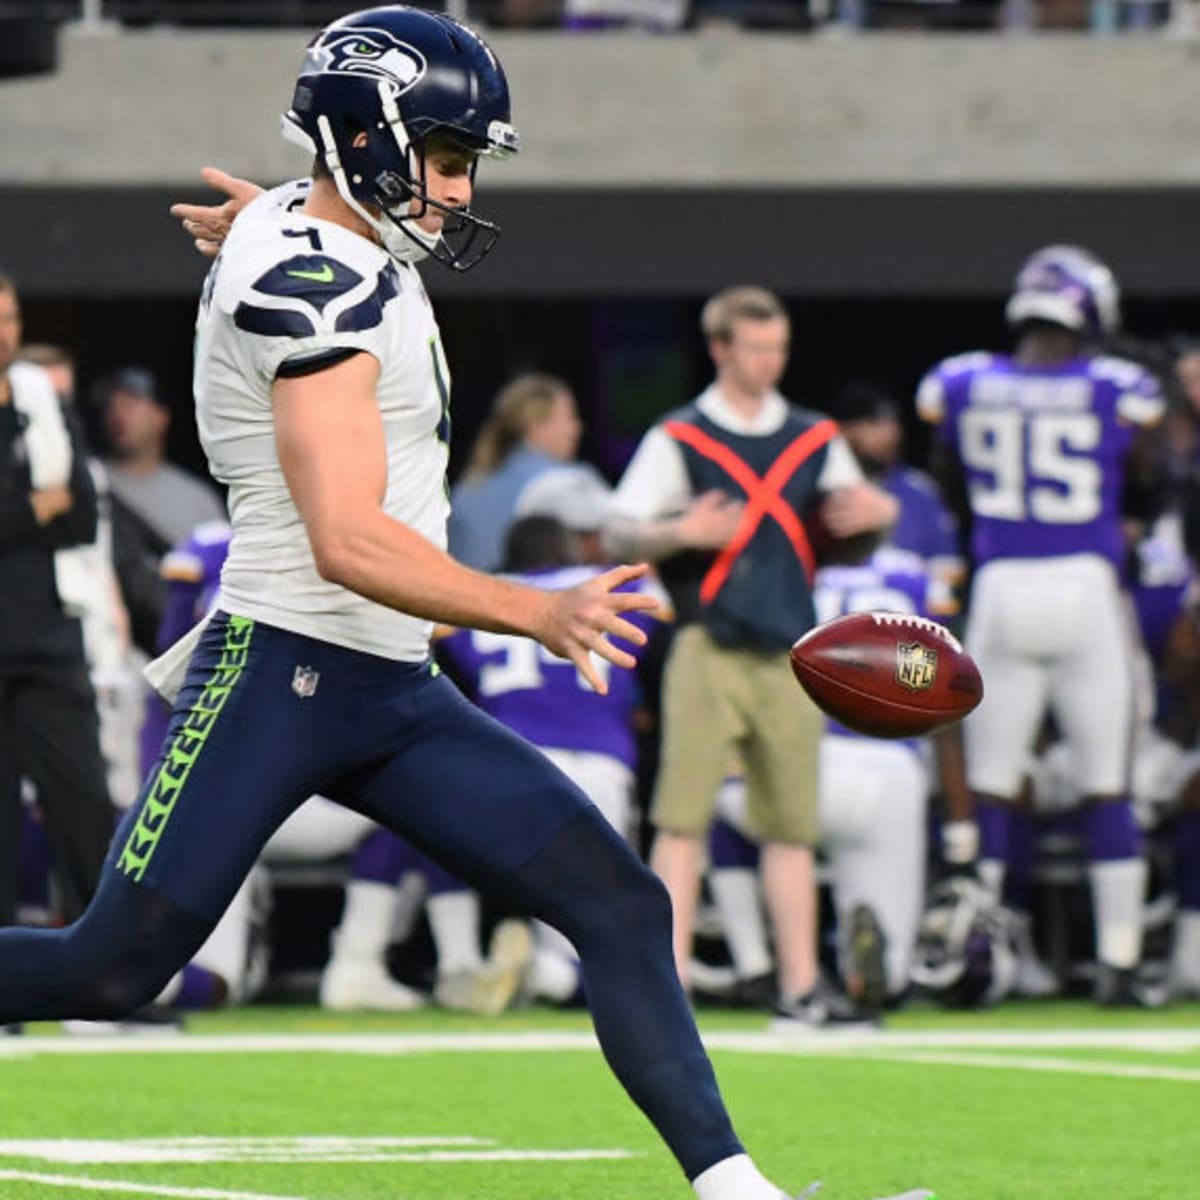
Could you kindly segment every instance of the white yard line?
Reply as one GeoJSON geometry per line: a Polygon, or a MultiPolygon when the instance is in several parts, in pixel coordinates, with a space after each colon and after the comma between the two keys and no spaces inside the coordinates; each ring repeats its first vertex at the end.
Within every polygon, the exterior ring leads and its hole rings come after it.
{"type": "Polygon", "coordinates": [[[498,1145],[495,1141],[468,1137],[400,1138],[336,1138],[332,1137],[230,1138],[182,1137],[171,1139],[37,1139],[0,1141],[0,1158],[25,1160],[34,1159],[53,1165],[209,1164],[214,1163],[292,1164],[337,1163],[555,1162],[628,1159],[634,1153],[620,1148],[512,1149],[498,1145]]]}
{"type": "Polygon", "coordinates": [[[0,1180],[32,1183],[54,1188],[178,1198],[178,1200],[304,1200],[300,1197],[238,1191],[139,1184],[115,1180],[103,1180],[84,1177],[66,1176],[14,1170],[0,1169],[0,1180]]]}
{"type": "MultiPolygon", "coordinates": [[[[186,1034],[92,1038],[49,1036],[0,1037],[0,1060],[41,1054],[96,1055],[135,1053],[180,1054],[332,1053],[383,1056],[432,1053],[593,1051],[598,1047],[591,1032],[518,1031],[514,1032],[334,1034],[186,1034]]],[[[1016,1030],[895,1032],[889,1031],[788,1033],[717,1031],[704,1036],[709,1049],[770,1054],[825,1055],[860,1051],[974,1048],[984,1049],[1094,1049],[1174,1053],[1200,1050],[1200,1029],[1169,1029],[1016,1030]]]]}
{"type": "Polygon", "coordinates": [[[969,1067],[975,1067],[1102,1076],[1176,1081],[1200,1083],[1200,1069],[1179,1068],[1173,1067],[1038,1056],[993,1055],[973,1053],[944,1054],[923,1052],[903,1053],[893,1054],[868,1054],[863,1056],[873,1060],[908,1064],[913,1063],[969,1067]]]}

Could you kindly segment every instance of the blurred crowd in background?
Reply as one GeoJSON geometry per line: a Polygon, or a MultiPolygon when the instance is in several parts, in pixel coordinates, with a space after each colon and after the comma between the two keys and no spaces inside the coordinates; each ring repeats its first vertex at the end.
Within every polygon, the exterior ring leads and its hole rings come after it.
{"type": "MultiPolygon", "coordinates": [[[[1138,930],[1114,955],[1122,986],[1099,988],[1105,916],[1076,770],[1049,720],[1026,761],[1002,877],[989,880],[971,812],[961,811],[962,775],[942,761],[955,747],[857,742],[846,759],[847,730],[827,729],[820,753],[822,800],[820,962],[834,988],[797,1020],[806,1025],[869,1019],[918,995],[969,1007],[1009,997],[1092,994],[1103,1002],[1147,1006],[1200,993],[1200,601],[1195,578],[1200,549],[1200,339],[1165,332],[1153,342],[1121,337],[1114,322],[1100,331],[1105,352],[1122,355],[1148,399],[1162,387],[1166,411],[1154,437],[1153,504],[1127,518],[1122,581],[1132,620],[1113,657],[1136,657],[1138,687],[1131,811],[1136,815],[1138,930]]],[[[142,667],[218,603],[219,573],[231,532],[216,488],[167,459],[167,430],[187,409],[138,364],[111,371],[78,397],[71,348],[37,343],[38,329],[21,329],[17,281],[0,277],[0,367],[30,400],[0,405],[0,922],[70,922],[93,891],[113,827],[158,762],[168,714],[142,681],[142,667]],[[86,444],[84,425],[103,435],[86,444]]],[[[281,828],[211,943],[161,998],[170,1011],[316,991],[325,1006],[405,1011],[430,1003],[491,1014],[523,1001],[585,1004],[571,949],[547,929],[530,929],[364,819],[317,799],[281,828]]],[[[599,469],[577,458],[584,427],[570,381],[545,374],[496,381],[496,398],[452,491],[451,552],[477,569],[520,573],[549,586],[613,559],[614,490],[599,469]]],[[[438,660],[468,693],[578,776],[612,822],[648,854],[653,840],[647,814],[662,742],[662,670],[676,628],[657,622],[637,674],[596,708],[568,667],[519,639],[444,629],[438,660]]],[[[815,609],[822,619],[852,607],[901,607],[961,629],[971,596],[970,497],[946,494],[905,445],[914,399],[849,374],[827,406],[866,480],[896,500],[885,542],[836,553],[819,520],[809,529],[819,557],[815,609]]],[[[777,933],[765,916],[753,819],[747,823],[739,762],[731,761],[701,858],[705,876],[680,965],[696,1001],[773,1010],[777,1003],[777,933]]],[[[747,320],[787,329],[786,312],[751,288],[747,320]]],[[[662,395],[659,414],[689,402],[689,395],[662,395]]],[[[632,486],[616,490],[628,512],[632,486]]]]}
{"type": "MultiPolygon", "coordinates": [[[[428,0],[424,7],[447,11],[458,19],[497,29],[566,29],[578,32],[626,30],[658,34],[729,27],[769,31],[903,29],[980,30],[1088,30],[1098,33],[1160,29],[1182,35],[1195,32],[1195,0],[445,0],[428,0]]],[[[329,0],[54,0],[34,7],[67,20],[112,21],[135,27],[158,25],[213,26],[320,25],[343,13],[344,7],[329,0]]]]}

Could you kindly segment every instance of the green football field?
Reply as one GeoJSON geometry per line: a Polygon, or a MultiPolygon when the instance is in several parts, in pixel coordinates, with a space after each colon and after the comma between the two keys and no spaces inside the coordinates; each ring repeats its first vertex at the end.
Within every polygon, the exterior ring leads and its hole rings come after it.
{"type": "MultiPolygon", "coordinates": [[[[531,1010],[490,1021],[437,1013],[343,1019],[305,1008],[253,1008],[193,1019],[185,1035],[157,1039],[65,1037],[49,1026],[0,1042],[0,1199],[17,1200],[103,1196],[181,1197],[196,1200],[683,1200],[692,1194],[647,1125],[609,1076],[582,1015],[531,1010]]],[[[816,1178],[826,1181],[821,1200],[861,1200],[923,1184],[946,1200],[1175,1200],[1200,1195],[1200,1006],[1180,1006],[1161,1013],[1101,1013],[1084,1004],[1015,1005],[986,1014],[948,1014],[922,1010],[898,1015],[881,1034],[771,1037],[758,1016],[701,1015],[701,1024],[741,1136],[771,1176],[797,1192],[816,1178]]]]}

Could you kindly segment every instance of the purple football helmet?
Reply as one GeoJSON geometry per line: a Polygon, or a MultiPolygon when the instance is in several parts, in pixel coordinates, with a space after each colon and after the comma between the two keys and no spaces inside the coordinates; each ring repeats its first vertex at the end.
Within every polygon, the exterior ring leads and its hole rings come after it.
{"type": "Polygon", "coordinates": [[[1019,272],[1005,313],[1009,324],[1015,326],[1031,321],[1042,321],[1064,327],[1089,342],[1117,332],[1120,325],[1119,289],[1112,271],[1091,252],[1079,246],[1053,245],[1038,250],[1026,260],[1019,272]]]}
{"type": "Polygon", "coordinates": [[[939,1003],[953,1008],[974,1008],[994,1004],[1010,991],[1016,978],[1017,962],[1012,915],[994,902],[977,880],[954,876],[939,884],[921,921],[910,974],[913,982],[939,1003]]]}

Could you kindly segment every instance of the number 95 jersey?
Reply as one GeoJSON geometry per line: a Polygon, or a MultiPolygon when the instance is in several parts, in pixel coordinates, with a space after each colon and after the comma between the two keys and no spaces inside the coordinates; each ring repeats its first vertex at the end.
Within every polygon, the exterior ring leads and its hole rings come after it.
{"type": "Polygon", "coordinates": [[[1164,402],[1157,380],[1138,364],[1107,356],[1080,358],[1053,368],[1025,366],[1007,356],[977,353],[945,360],[926,375],[916,396],[919,416],[939,426],[938,437],[961,464],[973,514],[972,556],[977,566],[997,558],[1040,558],[1092,553],[1120,566],[1125,550],[1120,521],[1125,466],[1137,427],[1154,425],[1164,414],[1164,402]]]}
{"type": "MultiPolygon", "coordinates": [[[[429,623],[380,605],[325,580],[317,572],[305,527],[290,495],[275,445],[272,392],[276,378],[308,374],[363,351],[378,359],[377,401],[386,444],[387,484],[383,510],[443,549],[448,506],[445,484],[449,431],[449,378],[434,316],[423,285],[412,263],[398,262],[372,241],[338,225],[306,215],[302,209],[310,184],[299,180],[260,195],[238,217],[204,287],[197,324],[194,382],[198,431],[214,477],[228,487],[233,538],[221,579],[222,607],[229,612],[332,643],[393,659],[419,661],[428,655],[429,623]]],[[[331,386],[326,401],[336,409],[341,398],[331,386]]]]}

